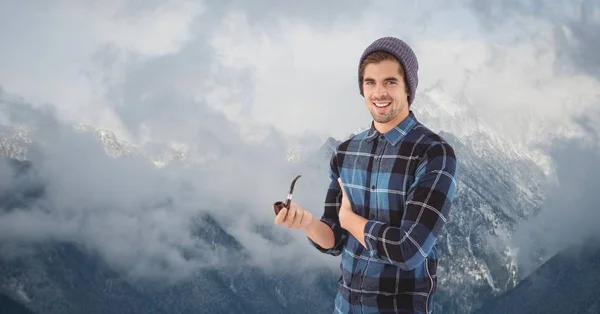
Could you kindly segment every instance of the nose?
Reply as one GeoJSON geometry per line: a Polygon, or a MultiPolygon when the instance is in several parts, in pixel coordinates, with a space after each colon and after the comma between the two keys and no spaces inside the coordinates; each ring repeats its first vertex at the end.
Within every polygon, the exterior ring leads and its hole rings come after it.
{"type": "Polygon", "coordinates": [[[375,87],[374,92],[374,96],[379,97],[377,98],[386,96],[387,92],[387,91],[383,85],[381,84],[379,84],[375,87]]]}

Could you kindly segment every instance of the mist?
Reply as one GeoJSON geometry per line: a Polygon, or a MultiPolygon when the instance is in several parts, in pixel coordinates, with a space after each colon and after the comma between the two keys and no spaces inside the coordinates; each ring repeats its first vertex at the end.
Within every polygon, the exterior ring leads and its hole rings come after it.
{"type": "Polygon", "coordinates": [[[557,138],[546,148],[551,156],[555,166],[556,176],[554,181],[548,183],[545,201],[539,214],[526,220],[519,224],[511,240],[518,253],[521,275],[525,276],[542,263],[557,253],[564,250],[572,250],[576,251],[584,247],[595,248],[589,244],[599,243],[600,237],[600,230],[598,226],[600,219],[600,197],[598,193],[598,186],[597,177],[600,173],[600,166],[598,162],[600,158],[600,140],[599,136],[600,108],[596,108],[583,117],[575,119],[587,133],[586,138],[576,139],[567,139],[557,138]]]}
{"type": "MultiPolygon", "coordinates": [[[[270,242],[256,230],[257,224],[273,228],[272,202],[285,198],[291,180],[297,171],[305,177],[298,182],[297,200],[308,205],[308,209],[319,215],[318,200],[323,197],[326,178],[318,168],[308,169],[288,164],[285,151],[275,136],[265,143],[245,144],[234,131],[227,141],[222,135],[212,140],[214,145],[205,161],[175,163],[160,169],[150,159],[134,155],[114,158],[107,154],[104,145],[94,133],[77,131],[73,126],[63,124],[49,111],[40,111],[25,103],[7,100],[2,96],[0,107],[3,117],[13,125],[23,126],[30,130],[32,142],[26,159],[32,163],[37,179],[24,183],[31,185],[39,184],[45,187],[44,197],[35,201],[33,206],[3,213],[0,222],[0,241],[2,248],[49,243],[54,241],[79,243],[96,253],[113,267],[131,276],[154,279],[186,277],[204,267],[225,267],[245,253],[251,256],[241,266],[257,266],[267,270],[278,271],[277,265],[287,261],[301,261],[305,267],[326,266],[312,248],[307,246],[301,232],[285,232],[280,228],[271,232],[287,241],[270,242]],[[202,226],[198,219],[208,213],[215,219],[243,245],[245,252],[222,252],[226,248],[212,247],[209,239],[196,238],[195,231],[202,226]],[[215,158],[209,157],[212,152],[216,154],[215,158]]],[[[26,189],[21,180],[11,180],[8,164],[2,164],[3,192],[18,187],[26,189]]],[[[228,121],[221,117],[220,126],[227,128],[228,121]]]]}

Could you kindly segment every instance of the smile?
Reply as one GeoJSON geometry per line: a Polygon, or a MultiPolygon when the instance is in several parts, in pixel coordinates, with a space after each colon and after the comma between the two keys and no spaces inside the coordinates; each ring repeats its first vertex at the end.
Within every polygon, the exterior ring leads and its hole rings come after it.
{"type": "Polygon", "coordinates": [[[379,108],[384,108],[390,105],[392,103],[390,102],[384,102],[380,103],[373,103],[373,105],[379,108]]]}

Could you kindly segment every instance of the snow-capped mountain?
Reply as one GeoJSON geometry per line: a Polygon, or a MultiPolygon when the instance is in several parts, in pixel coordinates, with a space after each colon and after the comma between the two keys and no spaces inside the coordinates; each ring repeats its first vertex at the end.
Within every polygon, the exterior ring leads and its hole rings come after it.
{"type": "MultiPolygon", "coordinates": [[[[114,158],[118,158],[125,157],[151,161],[156,167],[163,167],[173,163],[191,165],[198,165],[205,164],[213,158],[219,158],[213,154],[194,151],[188,146],[183,144],[169,143],[161,143],[163,144],[152,143],[144,145],[134,145],[120,138],[112,131],[82,124],[76,124],[72,126],[74,131],[90,134],[101,142],[107,155],[114,158]]],[[[6,125],[0,125],[0,155],[20,160],[24,160],[32,142],[32,131],[26,127],[22,126],[18,127],[6,125]]],[[[286,148],[286,160],[290,163],[297,163],[304,159],[306,155],[311,155],[316,148],[312,148],[304,142],[289,142],[286,148]]]]}
{"type": "MultiPolygon", "coordinates": [[[[549,157],[533,147],[540,144],[540,138],[528,133],[524,133],[516,141],[513,134],[504,133],[493,127],[486,121],[472,112],[472,108],[476,106],[463,91],[456,95],[452,96],[445,92],[443,86],[435,86],[425,90],[420,94],[422,99],[417,108],[420,120],[435,131],[448,132],[454,137],[470,147],[474,153],[487,157],[487,154],[501,152],[501,157],[516,160],[528,160],[533,162],[544,171],[547,176],[552,176],[553,167],[549,157]]],[[[516,127],[514,129],[521,130],[534,127],[533,120],[529,125],[516,127]]],[[[561,129],[555,128],[553,133],[545,133],[555,135],[561,129]]],[[[506,128],[509,128],[511,124],[507,124],[506,128]]]]}
{"type": "Polygon", "coordinates": [[[24,160],[26,155],[27,146],[31,143],[30,135],[28,129],[24,127],[8,126],[0,125],[0,155],[5,156],[19,160],[24,160]]]}
{"type": "MultiPolygon", "coordinates": [[[[185,147],[178,147],[172,144],[137,146],[130,143],[120,138],[112,131],[82,124],[76,124],[71,127],[77,132],[91,134],[102,143],[105,153],[109,156],[115,158],[124,157],[150,161],[158,167],[167,165],[172,162],[202,163],[202,156],[194,159],[188,158],[188,153],[185,147]]],[[[2,143],[7,143],[4,155],[22,157],[18,159],[23,159],[29,146],[32,142],[31,137],[32,132],[25,127],[18,128],[7,126],[3,126],[2,143]]]]}

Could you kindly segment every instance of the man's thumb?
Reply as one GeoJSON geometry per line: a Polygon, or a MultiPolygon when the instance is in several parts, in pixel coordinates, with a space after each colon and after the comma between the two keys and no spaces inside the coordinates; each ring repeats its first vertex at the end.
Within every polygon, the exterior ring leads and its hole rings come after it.
{"type": "Polygon", "coordinates": [[[341,178],[338,178],[338,182],[340,186],[342,193],[345,194],[343,183],[342,184],[341,178]]]}

